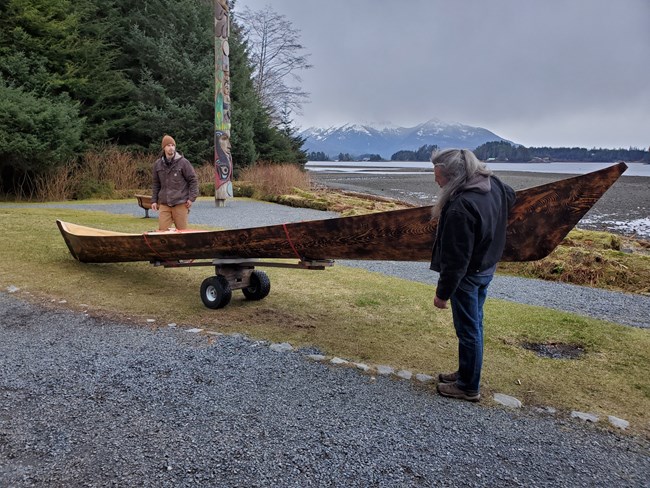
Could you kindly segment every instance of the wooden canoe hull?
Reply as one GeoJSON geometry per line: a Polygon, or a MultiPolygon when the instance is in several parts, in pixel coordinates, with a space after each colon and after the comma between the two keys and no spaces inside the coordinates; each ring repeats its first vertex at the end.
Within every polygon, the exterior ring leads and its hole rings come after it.
{"type": "MultiPolygon", "coordinates": [[[[371,214],[252,228],[217,231],[159,232],[140,234],[127,234],[100,230],[59,221],[57,223],[72,255],[79,261],[97,263],[147,261],[171,261],[193,259],[243,258],[299,258],[305,260],[355,259],[366,260],[429,261],[437,222],[431,219],[431,206],[371,214]]],[[[503,261],[531,261],[540,259],[548,255],[627,168],[623,162],[602,170],[518,191],[516,203],[510,215],[503,261]]]]}

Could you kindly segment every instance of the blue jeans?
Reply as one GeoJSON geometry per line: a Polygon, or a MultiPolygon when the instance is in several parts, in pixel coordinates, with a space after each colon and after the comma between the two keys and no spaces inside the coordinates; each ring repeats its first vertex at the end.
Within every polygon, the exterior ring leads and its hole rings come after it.
{"type": "Polygon", "coordinates": [[[488,275],[466,275],[461,281],[457,289],[451,296],[451,305],[454,325],[459,343],[459,376],[456,385],[463,390],[471,393],[480,392],[480,380],[483,358],[483,306],[486,298],[488,286],[494,275],[488,275]]]}

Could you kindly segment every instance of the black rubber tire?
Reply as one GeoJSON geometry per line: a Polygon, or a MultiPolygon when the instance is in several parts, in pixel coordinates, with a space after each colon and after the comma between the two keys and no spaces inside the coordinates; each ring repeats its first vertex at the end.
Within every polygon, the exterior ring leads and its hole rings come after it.
{"type": "Polygon", "coordinates": [[[271,286],[269,276],[264,272],[259,270],[255,270],[251,273],[250,282],[250,286],[242,289],[242,291],[245,297],[250,300],[261,300],[267,296],[270,292],[271,286]]]}
{"type": "Polygon", "coordinates": [[[218,275],[207,278],[202,282],[200,292],[202,302],[207,308],[214,309],[224,308],[230,301],[232,297],[232,292],[229,284],[226,278],[222,275],[218,275]]]}

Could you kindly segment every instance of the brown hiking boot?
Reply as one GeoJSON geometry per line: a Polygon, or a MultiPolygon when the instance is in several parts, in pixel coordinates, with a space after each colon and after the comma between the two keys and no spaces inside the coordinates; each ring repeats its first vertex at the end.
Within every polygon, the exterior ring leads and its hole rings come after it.
{"type": "Polygon", "coordinates": [[[480,400],[480,393],[476,392],[468,392],[463,390],[459,388],[455,382],[453,383],[439,383],[437,386],[437,390],[440,395],[451,398],[466,400],[472,402],[476,402],[480,400]]]}
{"type": "Polygon", "coordinates": [[[453,383],[457,381],[458,377],[458,371],[451,373],[440,373],[438,376],[439,382],[444,383],[453,383]]]}

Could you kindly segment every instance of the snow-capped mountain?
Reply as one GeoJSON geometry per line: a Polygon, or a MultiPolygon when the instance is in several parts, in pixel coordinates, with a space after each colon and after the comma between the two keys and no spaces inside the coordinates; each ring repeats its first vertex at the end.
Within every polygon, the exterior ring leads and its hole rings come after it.
{"type": "Polygon", "coordinates": [[[473,149],[486,142],[506,140],[486,129],[455,123],[446,123],[435,118],[414,127],[389,127],[377,128],[372,125],[358,124],[346,124],[338,127],[320,128],[310,127],[299,134],[305,138],[304,149],[308,152],[323,152],[333,159],[340,153],[348,153],[352,155],[371,154],[380,154],[383,158],[388,159],[396,152],[402,150],[416,150],[424,145],[436,145],[441,149],[453,147],[473,149]]]}

